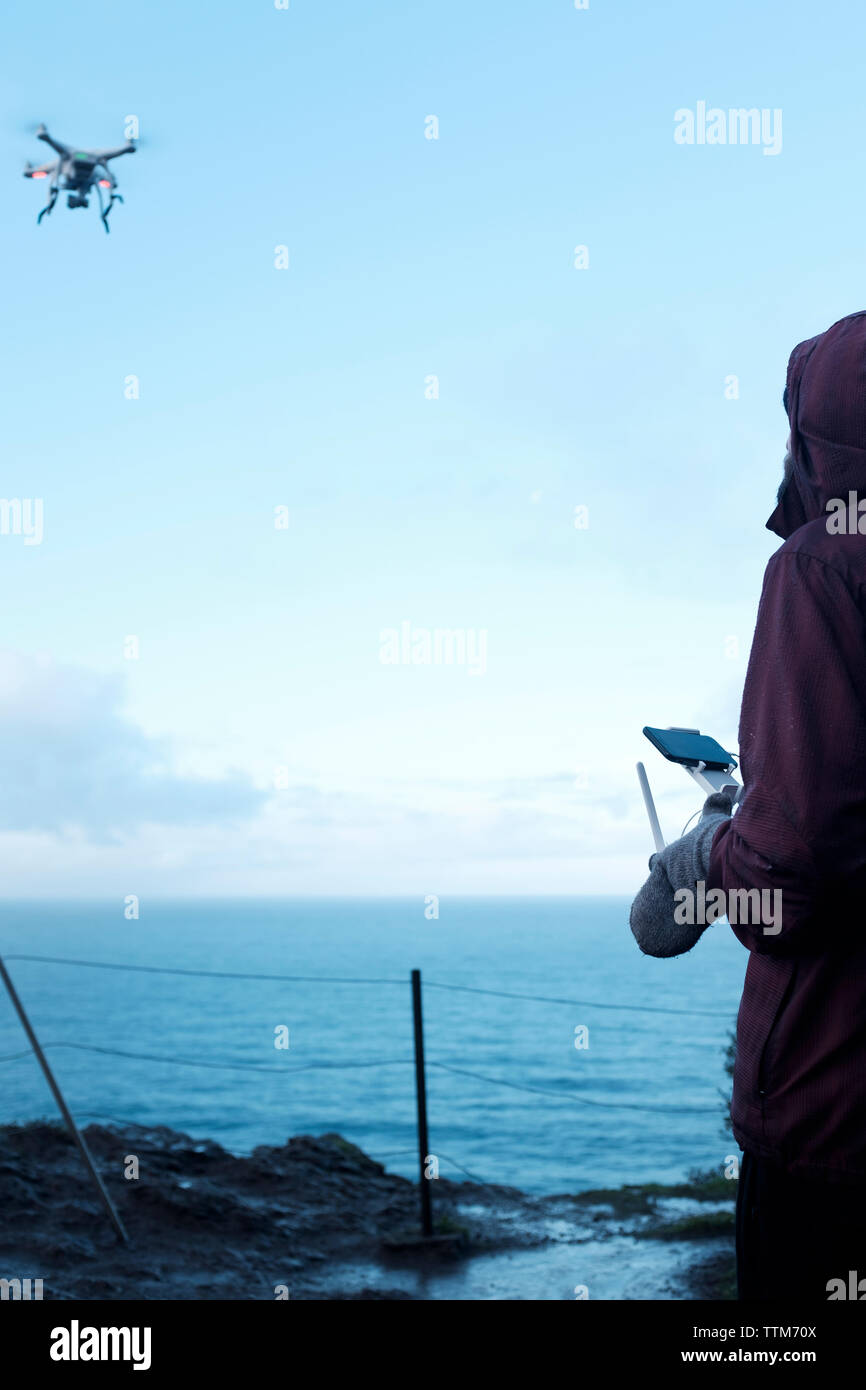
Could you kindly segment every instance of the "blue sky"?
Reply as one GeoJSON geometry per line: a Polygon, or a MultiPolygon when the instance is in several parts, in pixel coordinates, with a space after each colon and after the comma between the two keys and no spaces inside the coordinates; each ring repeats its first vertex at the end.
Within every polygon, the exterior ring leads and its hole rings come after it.
{"type": "Polygon", "coordinates": [[[83,0],[75,5],[10,3],[4,12],[1,150],[7,192],[1,230],[5,283],[3,497],[43,499],[43,543],[0,535],[4,614],[0,678],[3,892],[25,895],[632,892],[650,849],[632,765],[645,754],[669,836],[696,807],[689,784],[641,739],[642,724],[691,723],[732,741],[762,572],[776,542],[766,531],[787,433],[780,400],[789,349],[863,303],[862,10],[849,3],[688,4],[558,3],[341,3],[147,4],[131,11],[83,0]],[[106,238],[93,208],[34,221],[46,186],[23,181],[21,164],[41,154],[28,123],[87,147],[119,143],[128,114],[141,121],[141,150],[114,165],[125,199],[106,238]],[[675,144],[674,112],[698,105],[782,109],[783,149],[675,144]],[[407,621],[416,629],[486,633],[486,668],[381,663],[380,634],[407,621]],[[589,268],[574,269],[575,246],[589,247],[589,268]],[[139,659],[124,659],[126,636],[139,637],[139,659]],[[289,247],[289,269],[275,269],[275,247],[289,247]],[[589,508],[588,528],[574,527],[575,506],[589,508]]]}

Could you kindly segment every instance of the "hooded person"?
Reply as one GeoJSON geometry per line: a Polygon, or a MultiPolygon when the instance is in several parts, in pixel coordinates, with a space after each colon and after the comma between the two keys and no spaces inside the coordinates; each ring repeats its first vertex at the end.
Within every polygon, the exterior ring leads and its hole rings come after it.
{"type": "Polygon", "coordinates": [[[849,1297],[850,1273],[860,1270],[866,1295],[866,815],[866,312],[858,312],[796,347],[790,357],[785,398],[791,437],[783,482],[767,527],[785,541],[767,565],[743,694],[739,738],[743,787],[735,814],[712,797],[696,830],[650,859],[652,874],[632,906],[631,927],[642,949],[653,955],[675,955],[694,946],[704,926],[683,927],[670,917],[675,892],[704,880],[705,894],[721,889],[726,902],[771,899],[779,911],[728,914],[734,934],[750,953],[739,1013],[731,1115],[734,1133],[744,1153],[738,1188],[737,1225],[738,1282],[741,1298],[849,1297]]]}

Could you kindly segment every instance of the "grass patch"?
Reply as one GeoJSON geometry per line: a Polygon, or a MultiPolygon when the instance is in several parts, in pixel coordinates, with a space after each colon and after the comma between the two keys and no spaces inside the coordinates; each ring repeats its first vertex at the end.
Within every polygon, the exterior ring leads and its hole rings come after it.
{"type": "Polygon", "coordinates": [[[327,1143],[347,1157],[354,1159],[358,1163],[382,1169],[383,1165],[374,1160],[359,1147],[347,1140],[342,1136],[336,1133],[327,1133],[320,1136],[321,1142],[327,1143]]]}
{"type": "Polygon", "coordinates": [[[646,1229],[640,1233],[642,1238],[665,1240],[701,1240],[709,1238],[733,1238],[735,1230],[735,1219],[732,1211],[702,1213],[687,1216],[646,1229]]]}
{"type": "Polygon", "coordinates": [[[611,1207],[615,1215],[623,1218],[631,1216],[652,1215],[660,1198],[683,1198],[707,1202],[734,1201],[736,1193],[736,1183],[714,1170],[691,1172],[685,1182],[673,1184],[650,1183],[624,1186],[619,1188],[590,1190],[573,1196],[575,1203],[585,1206],[605,1205],[611,1207]]]}
{"type": "Polygon", "coordinates": [[[443,1235],[460,1235],[468,1237],[469,1233],[469,1228],[457,1221],[454,1217],[447,1213],[443,1213],[442,1215],[434,1219],[434,1230],[436,1234],[443,1235]]]}

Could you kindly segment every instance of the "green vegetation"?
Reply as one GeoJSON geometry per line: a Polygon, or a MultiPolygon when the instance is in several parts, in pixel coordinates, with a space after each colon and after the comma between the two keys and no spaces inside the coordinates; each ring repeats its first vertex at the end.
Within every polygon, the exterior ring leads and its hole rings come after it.
{"type": "Polygon", "coordinates": [[[716,1211],[686,1216],[645,1229],[641,1234],[643,1238],[666,1240],[703,1239],[719,1237],[734,1237],[735,1219],[733,1211],[716,1211]]]}
{"type": "Polygon", "coordinates": [[[469,1228],[465,1225],[458,1222],[449,1213],[444,1213],[434,1220],[434,1233],[438,1235],[460,1235],[468,1238],[469,1234],[469,1228]]]}
{"type": "Polygon", "coordinates": [[[624,1217],[655,1214],[659,1199],[682,1198],[710,1202],[735,1201],[736,1185],[714,1169],[702,1172],[696,1170],[690,1174],[686,1182],[667,1185],[656,1183],[650,1183],[607,1189],[594,1189],[573,1196],[575,1203],[586,1206],[606,1205],[612,1208],[616,1217],[624,1217]]]}
{"type": "Polygon", "coordinates": [[[366,1166],[373,1166],[384,1171],[383,1165],[370,1157],[361,1148],[347,1140],[339,1134],[331,1132],[321,1136],[321,1141],[329,1144],[345,1155],[366,1166]]]}

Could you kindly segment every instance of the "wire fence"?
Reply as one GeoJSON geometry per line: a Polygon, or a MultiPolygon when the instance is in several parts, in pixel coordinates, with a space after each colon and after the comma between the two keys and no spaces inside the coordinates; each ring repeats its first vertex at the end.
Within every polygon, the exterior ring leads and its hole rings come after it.
{"type": "MultiPolygon", "coordinates": [[[[209,970],[162,966],[150,966],[10,952],[3,958],[7,961],[21,961],[135,973],[282,983],[374,985],[388,985],[405,989],[408,981],[387,977],[310,976],[209,970]]],[[[313,1070],[351,1070],[416,1064],[413,1056],[337,1062],[323,1061],[287,1066],[273,1066],[235,1061],[216,1062],[204,1059],[142,1052],[63,1040],[42,1042],[45,1049],[70,1049],[124,1058],[215,1070],[269,1072],[284,1075],[313,1070]]],[[[424,979],[424,988],[572,1007],[658,1015],[730,1018],[730,1011],[684,1008],[578,999],[492,989],[424,979]]],[[[708,1113],[717,1111],[718,1105],[689,1105],[597,1100],[574,1092],[567,1097],[576,1103],[597,1108],[636,1110],[652,1113],[708,1113]]],[[[428,1058],[425,1066],[464,1076],[483,1083],[563,1100],[563,1092],[540,1087],[510,1079],[487,1076],[474,1070],[428,1058]]],[[[0,1062],[23,1059],[32,1054],[26,1049],[17,1053],[0,1056],[0,1062]]]]}
{"type": "MultiPolygon", "coordinates": [[[[12,1063],[31,1057],[35,1051],[73,1051],[158,1064],[231,1072],[271,1073],[289,1077],[303,1072],[364,1071],[378,1068],[415,1067],[420,1136],[426,1137],[426,1069],[473,1080],[484,1085],[526,1093],[604,1111],[637,1111],[649,1114],[721,1114],[718,1093],[712,1104],[681,1104],[598,1098],[585,1095],[574,1085],[565,1091],[505,1077],[498,1077],[438,1058],[424,1058],[420,1015],[421,987],[420,972],[413,972],[418,978],[415,1005],[416,1038],[414,1051],[408,1055],[339,1060],[320,1060],[287,1065],[267,1065],[233,1059],[219,1060],[162,1052],[141,1051],[65,1039],[49,1039],[37,1044],[28,1023],[31,1047],[0,1055],[0,1063],[12,1063]]],[[[165,976],[276,983],[391,987],[406,990],[408,980],[388,977],[320,976],[198,969],[14,953],[5,956],[5,962],[17,961],[82,969],[165,976]]],[[[577,1008],[639,1014],[731,1020],[730,1010],[690,1008],[581,999],[481,987],[436,980],[424,980],[424,987],[429,990],[577,1008]]],[[[419,1148],[378,1155],[376,1161],[413,1154],[420,1158],[422,1178],[427,1158],[425,1141],[419,1148]]],[[[75,1112],[74,1119],[101,1118],[111,1124],[149,1128],[136,1121],[118,1120],[98,1112],[75,1112]]],[[[482,1186],[490,1186],[457,1161],[437,1151],[437,1157],[482,1186]]],[[[236,1153],[237,1157],[250,1157],[253,1151],[236,1153]]],[[[50,1085],[56,1088],[43,1061],[50,1085]]],[[[8,984],[17,1008],[13,987],[8,984]]]]}

